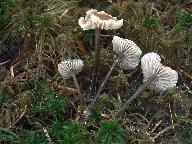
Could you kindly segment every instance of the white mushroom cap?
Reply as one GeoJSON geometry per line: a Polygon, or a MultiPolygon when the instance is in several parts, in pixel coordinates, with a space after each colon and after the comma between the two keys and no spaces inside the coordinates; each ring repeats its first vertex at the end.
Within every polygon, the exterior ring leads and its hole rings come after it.
{"type": "Polygon", "coordinates": [[[162,92],[169,88],[175,87],[178,80],[178,73],[174,70],[173,70],[169,67],[165,66],[161,64],[161,60],[160,56],[156,53],[152,52],[153,53],[148,53],[143,56],[141,60],[141,66],[143,73],[144,78],[143,82],[146,82],[150,77],[154,75],[156,76],[154,80],[153,80],[149,86],[149,89],[154,91],[157,92],[162,92]]]}
{"type": "Polygon", "coordinates": [[[85,30],[94,29],[98,28],[107,30],[110,29],[116,29],[120,28],[123,24],[123,19],[119,20],[118,21],[116,17],[111,17],[113,16],[109,15],[103,11],[97,12],[97,10],[93,9],[86,11],[86,17],[81,17],[78,22],[82,29],[85,30]]]}
{"type": "Polygon", "coordinates": [[[121,38],[117,36],[114,36],[112,41],[113,45],[113,49],[118,55],[122,56],[122,58],[119,65],[121,67],[119,68],[126,69],[133,69],[138,66],[140,61],[140,57],[142,53],[141,49],[132,41],[130,40],[121,38]]]}
{"type": "Polygon", "coordinates": [[[61,75],[62,75],[65,79],[70,78],[74,73],[75,75],[82,71],[84,65],[82,60],[80,59],[76,59],[70,60],[72,59],[69,59],[65,60],[59,63],[58,66],[58,70],[61,75]]]}

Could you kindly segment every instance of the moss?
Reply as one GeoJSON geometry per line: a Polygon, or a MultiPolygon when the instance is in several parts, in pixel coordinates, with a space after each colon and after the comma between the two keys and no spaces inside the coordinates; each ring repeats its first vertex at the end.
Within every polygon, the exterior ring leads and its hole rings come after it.
{"type": "Polygon", "coordinates": [[[3,75],[0,84],[0,126],[0,142],[11,143],[47,143],[51,142],[56,143],[147,143],[153,143],[153,138],[157,136],[155,143],[190,143],[191,131],[191,70],[192,40],[191,15],[189,9],[189,3],[183,0],[166,2],[160,0],[155,1],[153,5],[147,1],[138,1],[134,0],[124,1],[122,4],[110,3],[106,0],[88,1],[28,1],[24,0],[20,1],[4,1],[0,2],[2,7],[0,11],[0,46],[1,57],[0,66],[3,75]],[[99,86],[117,56],[112,50],[111,40],[114,35],[133,40],[141,49],[144,54],[152,51],[157,52],[161,55],[163,63],[175,69],[179,72],[179,81],[176,88],[168,90],[164,93],[160,94],[153,93],[146,89],[120,114],[116,115],[128,98],[131,97],[142,83],[142,73],[139,67],[133,71],[121,70],[116,66],[102,92],[98,103],[90,118],[86,120],[83,116],[83,110],[88,107],[93,97],[90,92],[94,59],[94,30],[84,31],[78,26],[78,19],[85,16],[86,11],[91,8],[95,8],[99,10],[104,10],[119,19],[124,19],[124,25],[117,30],[101,31],[101,52],[99,69],[96,83],[99,86]],[[80,105],[79,98],[75,92],[74,85],[72,79],[64,80],[58,75],[57,64],[63,59],[69,58],[79,58],[83,59],[85,65],[82,73],[77,76],[81,89],[84,100],[82,105],[80,105]],[[39,82],[36,79],[36,73],[38,65],[38,49],[41,44],[42,48],[42,68],[39,82]],[[19,46],[19,53],[7,57],[6,53],[10,50],[14,51],[15,46],[19,46]],[[13,66],[14,78],[10,78],[10,67],[13,66]],[[87,51],[85,53],[81,53],[80,46],[87,51]],[[169,129],[159,136],[157,135],[168,128],[169,129]],[[1,63],[7,60],[6,66],[1,63]],[[79,39],[82,45],[77,44],[79,39]]]}

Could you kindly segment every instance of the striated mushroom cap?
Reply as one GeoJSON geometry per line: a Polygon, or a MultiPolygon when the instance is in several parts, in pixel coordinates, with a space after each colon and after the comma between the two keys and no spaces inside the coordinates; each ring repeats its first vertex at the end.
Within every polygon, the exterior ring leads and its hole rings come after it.
{"type": "Polygon", "coordinates": [[[141,60],[141,66],[143,74],[144,79],[143,82],[146,82],[150,77],[154,75],[156,76],[155,78],[148,87],[149,87],[150,90],[157,92],[162,92],[168,89],[169,88],[175,87],[178,80],[178,73],[174,70],[173,70],[169,67],[165,66],[161,64],[161,60],[160,56],[156,53],[152,52],[153,53],[148,53],[143,56],[141,60]]]}
{"type": "Polygon", "coordinates": [[[113,16],[109,15],[103,11],[97,12],[97,10],[93,9],[86,11],[86,17],[81,17],[78,22],[82,29],[85,30],[94,29],[98,28],[107,30],[110,29],[116,29],[120,28],[123,24],[123,19],[119,20],[118,21],[116,17],[111,17],[113,16]]]}
{"type": "Polygon", "coordinates": [[[118,55],[122,56],[122,58],[119,64],[120,68],[125,69],[133,69],[138,66],[140,61],[140,57],[142,53],[141,49],[132,41],[130,40],[121,38],[117,36],[114,36],[112,41],[113,45],[113,49],[118,55]]]}
{"type": "Polygon", "coordinates": [[[59,63],[58,66],[58,70],[61,75],[62,75],[65,79],[70,78],[74,73],[75,75],[82,71],[84,65],[82,60],[80,59],[76,59],[70,60],[72,59],[69,59],[65,60],[59,63]]]}

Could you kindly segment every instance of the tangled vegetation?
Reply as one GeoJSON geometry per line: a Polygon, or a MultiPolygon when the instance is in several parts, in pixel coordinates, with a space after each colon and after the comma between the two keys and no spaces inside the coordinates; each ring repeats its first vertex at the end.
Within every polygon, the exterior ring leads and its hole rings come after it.
{"type": "Polygon", "coordinates": [[[53,0],[1,0],[0,3],[0,143],[45,144],[49,143],[70,144],[142,144],[162,143],[163,144],[192,144],[192,11],[191,2],[187,0],[173,0],[171,1],[157,0],[153,2],[145,0],[119,0],[111,2],[104,0],[79,0],[75,1],[53,0]],[[132,40],[142,49],[143,53],[156,52],[160,54],[164,64],[176,70],[179,75],[179,80],[176,87],[161,94],[154,93],[146,89],[121,113],[117,113],[128,99],[135,93],[137,89],[142,83],[143,78],[140,66],[133,70],[120,70],[116,66],[102,92],[98,103],[92,111],[92,115],[85,120],[83,112],[92,101],[93,97],[90,88],[92,82],[91,74],[93,69],[94,57],[94,30],[83,31],[78,24],[78,19],[85,15],[86,11],[92,8],[102,10],[125,21],[123,25],[119,30],[101,31],[101,48],[100,63],[96,83],[98,88],[117,56],[112,50],[112,46],[111,41],[113,36],[116,35],[132,40]],[[80,105],[80,100],[76,89],[72,79],[63,79],[58,72],[58,64],[61,60],[69,58],[79,58],[83,60],[85,65],[82,72],[77,76],[83,97],[83,105],[80,105]]]}

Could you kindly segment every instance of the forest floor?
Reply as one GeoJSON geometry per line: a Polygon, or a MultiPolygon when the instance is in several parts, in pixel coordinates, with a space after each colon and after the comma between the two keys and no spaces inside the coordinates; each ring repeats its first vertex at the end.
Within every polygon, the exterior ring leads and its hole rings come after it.
{"type": "Polygon", "coordinates": [[[49,143],[74,144],[156,144],[192,144],[192,2],[188,0],[157,0],[153,1],[141,0],[119,0],[115,1],[105,0],[71,0],[67,1],[61,0],[35,0],[31,1],[25,0],[1,0],[0,3],[0,143],[5,144],[13,144],[18,143],[25,144],[45,144],[49,143]],[[176,87],[157,93],[147,88],[143,89],[135,99],[128,103],[127,102],[138,90],[143,84],[143,75],[140,62],[136,69],[128,70],[123,70],[117,65],[113,70],[102,90],[96,103],[90,108],[97,92],[111,66],[117,57],[116,53],[113,51],[112,40],[114,35],[134,41],[142,51],[142,56],[148,53],[154,52],[160,55],[162,64],[169,67],[177,72],[179,78],[176,87]],[[94,30],[83,30],[78,23],[79,17],[86,17],[86,11],[91,9],[102,10],[118,19],[123,19],[123,26],[118,29],[112,30],[102,30],[97,36],[94,30]],[[82,71],[76,75],[81,94],[78,94],[79,90],[72,78],[64,79],[58,71],[58,64],[65,59],[81,59],[84,64],[82,71]],[[95,46],[95,37],[100,36],[100,57],[97,64],[94,58],[96,57],[95,46]],[[96,73],[93,72],[97,69],[96,73]]]}

